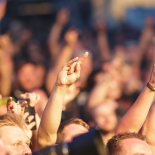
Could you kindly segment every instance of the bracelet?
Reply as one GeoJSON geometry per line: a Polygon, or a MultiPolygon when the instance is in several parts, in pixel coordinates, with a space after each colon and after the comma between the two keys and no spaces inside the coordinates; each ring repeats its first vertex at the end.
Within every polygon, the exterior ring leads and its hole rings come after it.
{"type": "Polygon", "coordinates": [[[155,87],[151,86],[148,81],[147,86],[147,87],[153,91],[155,91],[155,87]]]}

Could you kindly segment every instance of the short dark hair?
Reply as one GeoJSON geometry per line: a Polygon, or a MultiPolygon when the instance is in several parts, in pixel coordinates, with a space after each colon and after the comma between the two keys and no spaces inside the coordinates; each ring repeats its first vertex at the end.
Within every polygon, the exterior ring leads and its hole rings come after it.
{"type": "Polygon", "coordinates": [[[126,139],[135,138],[139,139],[143,141],[145,141],[145,136],[139,134],[134,132],[122,132],[124,133],[120,133],[114,136],[108,141],[107,146],[109,150],[109,155],[119,155],[122,150],[122,146],[120,144],[121,141],[126,139]]]}
{"type": "Polygon", "coordinates": [[[88,130],[89,130],[89,125],[82,120],[77,118],[72,118],[60,124],[57,134],[57,142],[56,143],[58,144],[62,142],[64,138],[64,136],[62,132],[64,128],[68,125],[73,124],[81,125],[82,126],[88,130]]]}

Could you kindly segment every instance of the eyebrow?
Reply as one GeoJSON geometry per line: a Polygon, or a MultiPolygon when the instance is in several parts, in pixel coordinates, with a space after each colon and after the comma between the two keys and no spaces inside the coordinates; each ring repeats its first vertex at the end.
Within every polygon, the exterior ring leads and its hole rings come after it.
{"type": "MultiPolygon", "coordinates": [[[[13,143],[19,141],[17,142],[23,143],[23,141],[19,139],[13,139],[11,142],[13,143]]],[[[24,143],[28,143],[31,144],[31,142],[32,141],[28,140],[24,143]]]]}

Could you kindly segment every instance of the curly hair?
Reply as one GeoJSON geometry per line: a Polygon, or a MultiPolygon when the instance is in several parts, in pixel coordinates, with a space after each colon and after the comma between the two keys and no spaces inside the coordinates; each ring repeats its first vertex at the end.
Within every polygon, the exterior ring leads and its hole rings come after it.
{"type": "Polygon", "coordinates": [[[107,146],[109,150],[109,155],[119,155],[122,150],[122,146],[120,144],[122,140],[133,138],[139,139],[143,141],[145,141],[145,136],[139,134],[134,132],[122,132],[124,133],[119,133],[119,134],[114,136],[108,141],[107,146]]]}

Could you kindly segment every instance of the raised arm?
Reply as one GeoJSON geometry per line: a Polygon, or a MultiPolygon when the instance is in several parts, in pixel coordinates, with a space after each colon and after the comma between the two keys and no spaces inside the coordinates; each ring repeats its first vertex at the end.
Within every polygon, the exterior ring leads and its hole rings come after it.
{"type": "MultiPolygon", "coordinates": [[[[114,90],[115,90],[116,87],[118,87],[118,85],[116,85],[120,83],[120,81],[118,77],[117,79],[115,78],[119,73],[119,75],[121,74],[120,69],[121,68],[120,65],[124,63],[122,63],[118,62],[121,60],[117,61],[116,59],[118,58],[114,58],[111,62],[110,67],[109,65],[109,70],[108,68],[105,74],[104,72],[104,75],[101,80],[97,82],[97,83],[92,90],[89,96],[87,104],[88,109],[94,108],[94,107],[103,102],[107,99],[111,99],[110,95],[110,92],[114,90]],[[115,83],[117,82],[117,84],[115,83]]],[[[114,98],[112,99],[113,101],[114,99],[114,98]]]]}
{"type": "Polygon", "coordinates": [[[66,45],[63,47],[61,51],[57,57],[56,61],[55,62],[54,67],[49,70],[47,76],[46,83],[46,87],[49,94],[51,94],[51,92],[57,77],[57,75],[59,72],[64,63],[70,60],[72,56],[73,52],[73,50],[74,46],[77,41],[78,37],[78,34],[76,30],[70,29],[66,32],[65,37],[66,45]]]}
{"type": "Polygon", "coordinates": [[[142,135],[145,135],[146,136],[146,140],[150,147],[154,155],[155,153],[155,101],[151,108],[148,115],[146,120],[141,131],[142,135]]]}
{"type": "Polygon", "coordinates": [[[48,44],[50,52],[51,58],[54,60],[57,56],[59,54],[60,48],[59,41],[62,30],[65,24],[68,22],[69,18],[69,11],[66,9],[61,9],[58,13],[56,17],[56,20],[50,31],[49,39],[48,40],[48,44]]]}
{"type": "Polygon", "coordinates": [[[57,131],[60,124],[61,118],[62,108],[65,95],[66,91],[67,91],[69,86],[73,84],[80,76],[81,64],[84,62],[88,55],[87,51],[83,56],[82,58],[76,58],[64,64],[64,65],[59,73],[56,81],[49,99],[45,109],[42,116],[41,123],[39,128],[38,139],[38,143],[40,147],[43,147],[54,144],[56,143],[57,135],[57,131]]]}
{"type": "Polygon", "coordinates": [[[95,107],[99,104],[103,102],[106,98],[108,93],[109,87],[109,83],[110,79],[109,81],[108,77],[103,77],[94,87],[89,96],[88,101],[86,107],[87,105],[88,109],[91,109],[95,107]]]}
{"type": "Polygon", "coordinates": [[[138,48],[136,59],[137,66],[138,64],[139,66],[140,67],[142,59],[143,59],[144,55],[147,50],[149,44],[154,35],[154,19],[152,17],[148,17],[146,21],[145,27],[144,28],[142,32],[142,35],[141,35],[139,43],[138,48]]]}
{"type": "Polygon", "coordinates": [[[3,96],[4,97],[9,96],[9,95],[11,91],[12,78],[13,70],[13,63],[11,55],[13,53],[11,53],[12,51],[10,49],[12,45],[10,39],[8,35],[0,35],[0,48],[1,46],[0,51],[0,89],[1,93],[3,96]]]}
{"type": "Polygon", "coordinates": [[[6,10],[6,8],[7,0],[4,0],[0,1],[0,23],[5,14],[6,10]]]}
{"type": "MultiPolygon", "coordinates": [[[[124,132],[128,131],[133,132],[139,132],[140,129],[145,121],[148,114],[150,108],[154,99],[155,92],[150,89],[151,88],[145,87],[134,104],[132,106],[122,119],[116,131],[116,133],[124,132]]],[[[150,85],[154,87],[155,87],[155,62],[152,69],[152,71],[151,76],[149,82],[150,85]]]]}
{"type": "Polygon", "coordinates": [[[110,50],[109,48],[107,34],[106,29],[106,25],[101,22],[98,22],[96,26],[97,34],[97,39],[100,55],[102,60],[109,60],[110,58],[110,50]]]}

